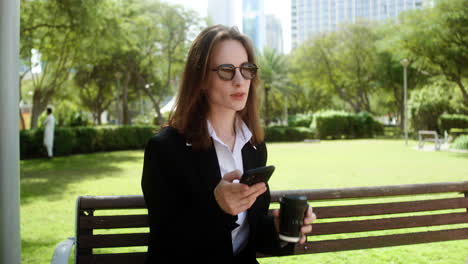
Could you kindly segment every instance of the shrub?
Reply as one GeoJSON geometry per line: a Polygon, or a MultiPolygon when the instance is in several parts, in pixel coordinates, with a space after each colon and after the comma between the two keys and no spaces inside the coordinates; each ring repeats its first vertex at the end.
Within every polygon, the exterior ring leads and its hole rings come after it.
{"type": "MultiPolygon", "coordinates": [[[[54,135],[54,156],[60,156],[81,153],[89,153],[99,151],[107,151],[143,148],[148,140],[155,132],[155,127],[149,126],[112,126],[110,127],[74,127],[56,128],[54,135]]],[[[43,129],[36,129],[34,130],[25,130],[20,132],[20,153],[21,159],[44,157],[47,155],[43,146],[43,129]]]]}
{"type": "Polygon", "coordinates": [[[468,115],[454,114],[442,114],[439,119],[439,126],[442,132],[443,131],[449,131],[453,128],[464,129],[464,128],[468,128],[468,115]]]}
{"type": "Polygon", "coordinates": [[[455,139],[455,140],[452,144],[452,148],[456,149],[467,150],[468,150],[468,135],[462,135],[455,139]]]}
{"type": "Polygon", "coordinates": [[[297,141],[302,141],[306,139],[311,139],[315,136],[312,130],[308,128],[304,127],[294,127],[276,126],[272,126],[274,127],[269,127],[265,129],[265,140],[269,142],[283,142],[290,141],[288,142],[297,141]]]}
{"type": "Polygon", "coordinates": [[[288,126],[291,127],[309,127],[311,124],[313,120],[313,115],[303,114],[298,114],[294,115],[289,115],[288,118],[288,126]]]}
{"type": "Polygon", "coordinates": [[[314,121],[318,137],[322,139],[330,138],[334,139],[347,138],[363,138],[372,137],[378,134],[383,134],[384,129],[382,124],[375,120],[373,118],[369,113],[363,112],[356,114],[340,111],[326,111],[314,115],[315,120],[314,121]]]}
{"type": "Polygon", "coordinates": [[[410,120],[414,131],[423,130],[437,130],[439,133],[444,131],[438,131],[438,122],[439,118],[443,113],[452,111],[450,104],[450,93],[447,92],[447,88],[441,83],[438,82],[433,85],[425,87],[423,89],[412,91],[410,100],[408,101],[411,119],[410,120]]]}
{"type": "Polygon", "coordinates": [[[463,135],[468,135],[468,128],[464,129],[457,128],[453,128],[451,129],[450,129],[449,133],[453,140],[454,140],[460,136],[463,135]]]}

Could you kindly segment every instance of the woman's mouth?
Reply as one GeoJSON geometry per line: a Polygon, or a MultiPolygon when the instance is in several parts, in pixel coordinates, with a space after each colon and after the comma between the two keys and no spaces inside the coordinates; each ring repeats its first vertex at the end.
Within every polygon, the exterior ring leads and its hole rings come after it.
{"type": "Polygon", "coordinates": [[[235,93],[230,95],[232,99],[233,98],[235,100],[243,100],[245,96],[245,93],[235,93]]]}

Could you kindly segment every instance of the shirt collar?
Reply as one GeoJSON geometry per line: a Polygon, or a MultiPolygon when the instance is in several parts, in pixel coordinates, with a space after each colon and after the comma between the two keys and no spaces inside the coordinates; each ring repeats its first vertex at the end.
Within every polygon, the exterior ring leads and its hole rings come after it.
{"type": "MultiPolygon", "coordinates": [[[[236,135],[236,142],[241,141],[243,145],[249,141],[250,141],[251,137],[252,137],[252,133],[245,123],[240,117],[236,116],[236,122],[235,120],[236,126],[235,125],[236,135]]],[[[220,140],[211,124],[210,120],[207,119],[207,126],[209,134],[212,138],[220,143],[225,144],[220,140]]]]}

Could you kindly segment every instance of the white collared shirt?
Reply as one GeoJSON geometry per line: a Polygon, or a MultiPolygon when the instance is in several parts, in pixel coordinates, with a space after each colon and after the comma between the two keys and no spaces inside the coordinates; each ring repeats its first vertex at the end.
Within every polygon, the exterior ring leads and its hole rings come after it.
{"type": "MultiPolygon", "coordinates": [[[[227,173],[237,170],[241,171],[243,173],[242,149],[245,144],[250,141],[252,134],[250,130],[241,118],[236,118],[236,124],[235,128],[236,136],[233,150],[231,151],[228,145],[227,145],[218,137],[209,120],[207,120],[208,131],[213,140],[213,141],[217,156],[221,174],[222,177],[227,173]]],[[[231,235],[234,255],[236,255],[244,248],[248,241],[249,231],[250,231],[249,224],[246,218],[247,212],[245,211],[238,214],[238,220],[235,222],[240,225],[232,230],[231,235]]]]}

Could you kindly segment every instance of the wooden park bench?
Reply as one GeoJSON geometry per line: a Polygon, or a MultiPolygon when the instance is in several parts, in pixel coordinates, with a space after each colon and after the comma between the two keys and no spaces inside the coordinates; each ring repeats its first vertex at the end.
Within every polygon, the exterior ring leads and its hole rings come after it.
{"type": "Polygon", "coordinates": [[[445,142],[444,141],[443,139],[439,139],[439,137],[436,131],[428,130],[419,130],[418,133],[419,137],[418,148],[421,149],[423,148],[424,144],[424,142],[434,142],[435,146],[435,150],[439,151],[441,149],[441,145],[445,142]]]}
{"type": "MultiPolygon", "coordinates": [[[[387,186],[307,190],[272,191],[272,203],[277,203],[282,196],[288,194],[299,194],[306,195],[319,220],[313,224],[313,231],[309,235],[309,241],[302,245],[296,244],[294,254],[306,254],[386,247],[445,241],[468,239],[468,181],[456,182],[387,186]],[[385,230],[384,234],[361,233],[361,237],[345,238],[327,237],[328,235],[345,234],[385,230]],[[440,230],[426,231],[415,230],[411,228],[443,226],[440,230]],[[361,216],[371,216],[371,219],[362,219],[361,216]],[[321,223],[321,219],[333,220],[321,223]],[[345,203],[340,205],[332,204],[337,202],[345,203]],[[376,198],[386,198],[371,201],[376,198]],[[403,229],[396,233],[391,233],[403,229]]],[[[140,246],[147,246],[149,235],[147,231],[148,223],[146,212],[142,214],[125,214],[125,209],[146,209],[143,196],[82,196],[77,198],[76,227],[76,236],[58,244],[52,259],[52,264],[67,263],[72,246],[75,245],[75,263],[81,264],[100,263],[104,264],[135,263],[143,263],[147,252],[134,252],[131,247],[140,246]],[[95,253],[96,249],[124,247],[123,252],[117,253],[95,253]],[[144,232],[121,233],[115,232],[122,228],[146,228],[144,232]],[[111,215],[98,214],[102,210],[111,211],[111,215]],[[100,229],[107,230],[104,235],[100,229]]],[[[257,257],[269,257],[261,254],[257,257]]]]}

